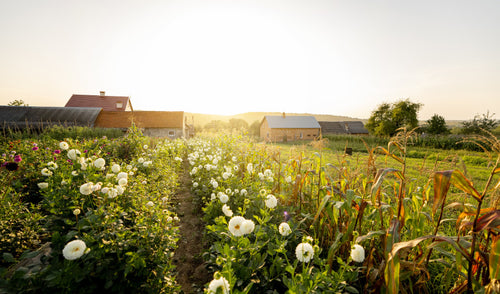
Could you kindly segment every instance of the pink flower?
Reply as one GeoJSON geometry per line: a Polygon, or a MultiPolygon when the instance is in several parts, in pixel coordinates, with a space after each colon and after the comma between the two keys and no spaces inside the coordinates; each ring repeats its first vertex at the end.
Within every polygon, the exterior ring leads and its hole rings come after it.
{"type": "Polygon", "coordinates": [[[21,155],[15,155],[14,160],[16,163],[23,161],[22,160],[21,155]]]}
{"type": "Polygon", "coordinates": [[[33,151],[37,151],[39,148],[36,146],[32,148],[33,151]]]}
{"type": "Polygon", "coordinates": [[[61,152],[61,151],[57,149],[57,150],[54,151],[55,154],[60,154],[61,152]]]}

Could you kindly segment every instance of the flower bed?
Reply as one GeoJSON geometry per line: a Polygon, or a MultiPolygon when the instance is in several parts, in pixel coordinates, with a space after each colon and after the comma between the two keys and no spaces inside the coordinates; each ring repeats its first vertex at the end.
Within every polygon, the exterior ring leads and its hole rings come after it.
{"type": "Polygon", "coordinates": [[[81,142],[70,140],[61,142],[48,139],[38,142],[18,140],[0,148],[2,169],[1,176],[0,246],[2,252],[0,288],[17,293],[55,293],[66,292],[93,293],[105,289],[110,292],[172,293],[178,289],[171,258],[176,247],[178,236],[178,219],[174,212],[170,199],[177,187],[177,175],[181,167],[175,157],[182,156],[184,145],[181,141],[153,141],[134,130],[123,138],[112,140],[104,138],[81,142]]]}

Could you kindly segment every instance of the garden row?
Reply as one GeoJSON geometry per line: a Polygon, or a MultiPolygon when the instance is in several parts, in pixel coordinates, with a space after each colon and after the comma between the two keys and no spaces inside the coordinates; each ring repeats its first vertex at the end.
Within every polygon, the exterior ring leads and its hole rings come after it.
{"type": "Polygon", "coordinates": [[[496,153],[490,160],[491,172],[482,187],[476,187],[459,169],[443,171],[434,170],[417,178],[409,177],[406,158],[412,134],[402,131],[384,148],[369,148],[369,156],[363,166],[355,165],[348,155],[340,153],[335,162],[325,162],[323,151],[311,152],[288,152],[289,156],[285,158],[280,150],[271,145],[253,143],[244,138],[222,136],[208,139],[195,139],[188,141],[188,157],[193,193],[203,204],[207,240],[210,247],[204,256],[214,277],[205,290],[210,293],[317,293],[358,292],[369,293],[408,291],[439,293],[473,291],[492,291],[499,288],[500,243],[497,236],[500,223],[499,196],[499,164],[500,144],[495,137],[479,139],[478,144],[489,144],[488,148],[496,153]],[[381,156],[386,157],[384,162],[393,161],[399,168],[385,166],[376,159],[381,156]]]}
{"type": "Polygon", "coordinates": [[[113,293],[133,292],[148,293],[172,293],[180,288],[175,282],[175,273],[172,258],[178,239],[178,220],[171,203],[171,198],[177,186],[177,175],[181,168],[181,158],[186,150],[182,141],[155,141],[143,136],[136,129],[131,129],[125,137],[110,140],[104,136],[91,140],[68,140],[62,141],[46,138],[38,141],[26,140],[11,141],[0,147],[2,169],[0,175],[0,293],[95,293],[104,289],[113,293]]]}

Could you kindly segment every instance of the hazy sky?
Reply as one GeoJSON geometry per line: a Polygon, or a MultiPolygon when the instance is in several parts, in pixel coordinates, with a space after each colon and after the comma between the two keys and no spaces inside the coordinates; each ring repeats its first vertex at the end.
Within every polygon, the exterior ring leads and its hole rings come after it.
{"type": "Polygon", "coordinates": [[[72,94],[98,94],[102,89],[109,95],[130,96],[134,110],[166,110],[221,114],[234,114],[253,111],[277,111],[341,115],[365,118],[383,102],[394,102],[406,98],[424,105],[419,114],[419,119],[427,119],[436,113],[448,119],[469,119],[489,111],[500,117],[500,0],[379,0],[296,0],[178,0],[79,0],[1,0],[0,5],[0,104],[4,105],[15,99],[22,99],[31,106],[63,106],[72,94]]]}

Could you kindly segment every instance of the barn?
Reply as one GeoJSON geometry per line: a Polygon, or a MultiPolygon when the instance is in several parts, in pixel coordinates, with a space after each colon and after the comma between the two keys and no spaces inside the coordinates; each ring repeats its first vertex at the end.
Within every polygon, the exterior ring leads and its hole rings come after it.
{"type": "Polygon", "coordinates": [[[320,121],[319,124],[321,127],[321,135],[337,135],[341,134],[356,135],[368,135],[369,131],[365,128],[363,123],[360,121],[320,121]]]}
{"type": "Polygon", "coordinates": [[[299,140],[312,140],[320,135],[320,126],[314,116],[288,116],[284,113],[280,116],[265,116],[261,122],[260,127],[260,137],[267,142],[283,142],[299,140]]]}

